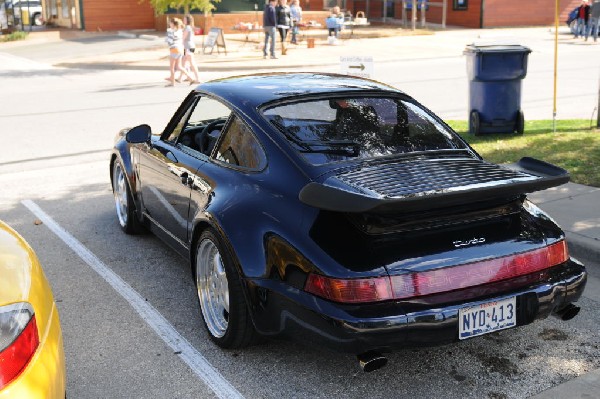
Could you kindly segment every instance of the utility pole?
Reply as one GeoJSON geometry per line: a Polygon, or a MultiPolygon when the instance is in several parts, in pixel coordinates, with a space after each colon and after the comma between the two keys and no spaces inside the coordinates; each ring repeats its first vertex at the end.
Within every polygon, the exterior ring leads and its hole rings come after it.
{"type": "Polygon", "coordinates": [[[554,58],[554,80],[553,109],[553,133],[556,133],[556,126],[557,104],[557,69],[558,53],[557,55],[558,49],[558,30],[559,8],[559,0],[556,0],[555,5],[555,27],[554,58]]]}

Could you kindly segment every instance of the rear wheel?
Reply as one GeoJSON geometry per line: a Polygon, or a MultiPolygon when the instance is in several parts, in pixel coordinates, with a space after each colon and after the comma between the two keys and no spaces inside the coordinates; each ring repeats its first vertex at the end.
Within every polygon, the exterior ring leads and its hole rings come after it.
{"type": "Polygon", "coordinates": [[[515,130],[516,134],[522,135],[524,132],[524,115],[522,110],[518,110],[517,116],[515,124],[515,130]]]}
{"type": "Polygon", "coordinates": [[[479,115],[477,111],[473,110],[470,114],[469,125],[469,133],[474,135],[477,136],[480,134],[480,119],[479,115]]]}
{"type": "Polygon", "coordinates": [[[115,201],[116,211],[119,223],[124,232],[128,234],[135,234],[139,232],[141,228],[140,223],[135,212],[135,208],[132,197],[124,170],[120,162],[116,160],[113,164],[112,184],[115,201]]]}
{"type": "Polygon", "coordinates": [[[33,15],[33,20],[32,18],[33,25],[37,26],[41,26],[42,24],[42,17],[40,13],[37,13],[33,15]]]}
{"type": "Polygon", "coordinates": [[[259,339],[251,320],[238,273],[234,266],[230,256],[216,232],[209,228],[202,233],[197,243],[196,250],[195,277],[198,297],[204,324],[212,341],[222,348],[241,348],[253,344],[259,339]]]}

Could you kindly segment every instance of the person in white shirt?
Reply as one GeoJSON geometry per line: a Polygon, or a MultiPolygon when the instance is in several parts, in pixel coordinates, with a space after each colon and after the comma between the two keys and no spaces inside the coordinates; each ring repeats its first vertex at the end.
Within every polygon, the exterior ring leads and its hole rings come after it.
{"type": "Polygon", "coordinates": [[[170,28],[167,31],[166,41],[169,47],[170,77],[166,79],[170,82],[167,86],[174,86],[175,80],[175,75],[176,71],[181,71],[189,80],[193,79],[182,66],[182,60],[184,47],[182,39],[183,37],[183,30],[182,32],[183,23],[181,19],[177,18],[172,18],[169,23],[170,28]]]}
{"type": "MultiPolygon", "coordinates": [[[[190,15],[186,15],[184,18],[185,27],[183,30],[183,40],[184,52],[182,60],[182,67],[187,71],[194,75],[195,79],[190,81],[190,85],[199,83],[198,68],[195,59],[195,44],[194,21],[193,17],[190,15]],[[189,70],[188,67],[188,63],[189,65],[189,70]]],[[[181,80],[183,73],[180,73],[179,79],[181,80]]]]}

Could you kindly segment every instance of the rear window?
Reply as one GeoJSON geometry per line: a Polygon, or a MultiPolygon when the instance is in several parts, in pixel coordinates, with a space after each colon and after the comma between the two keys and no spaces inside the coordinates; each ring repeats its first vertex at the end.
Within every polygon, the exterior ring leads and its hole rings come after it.
{"type": "Polygon", "coordinates": [[[365,159],[411,152],[467,148],[458,138],[426,111],[414,103],[397,98],[385,97],[337,97],[333,98],[310,100],[272,106],[263,110],[263,116],[273,124],[310,163],[317,165],[357,158],[365,159]]]}

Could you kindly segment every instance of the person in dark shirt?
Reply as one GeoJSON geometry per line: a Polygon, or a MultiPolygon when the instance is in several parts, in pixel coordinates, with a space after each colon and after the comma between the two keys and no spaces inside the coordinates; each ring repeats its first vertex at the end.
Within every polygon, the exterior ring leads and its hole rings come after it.
{"type": "Polygon", "coordinates": [[[590,8],[588,4],[588,0],[583,0],[577,12],[577,27],[575,33],[575,38],[585,35],[586,41],[588,37],[588,30],[587,28],[589,17],[590,8]]]}
{"type": "Polygon", "coordinates": [[[279,4],[276,8],[277,20],[277,26],[280,36],[282,43],[282,49],[286,48],[285,47],[285,42],[288,30],[290,29],[291,21],[291,13],[290,8],[287,4],[287,0],[279,0],[279,4]]]}
{"type": "Polygon", "coordinates": [[[265,40],[263,52],[265,58],[267,58],[268,41],[271,41],[269,49],[270,49],[270,57],[273,59],[277,58],[275,55],[275,29],[277,22],[275,4],[275,0],[269,0],[268,4],[265,7],[263,14],[263,26],[265,34],[265,40]]]}

